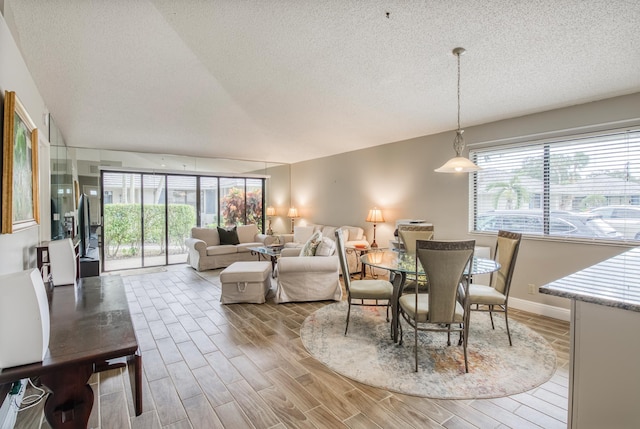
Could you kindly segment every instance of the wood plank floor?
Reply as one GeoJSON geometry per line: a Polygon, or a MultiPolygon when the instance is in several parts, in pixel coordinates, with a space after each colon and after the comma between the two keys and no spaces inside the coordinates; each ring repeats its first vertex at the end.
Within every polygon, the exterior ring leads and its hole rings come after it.
{"type": "MultiPolygon", "coordinates": [[[[361,384],[335,374],[311,357],[304,348],[299,337],[299,327],[308,315],[327,303],[220,305],[220,289],[183,264],[155,270],[140,270],[139,274],[123,276],[138,338],[143,354],[144,378],[144,414],[134,417],[129,380],[126,368],[95,374],[91,381],[96,397],[89,427],[104,429],[183,428],[443,428],[455,429],[476,428],[565,428],[567,420],[569,323],[513,310],[510,317],[527,325],[545,337],[557,352],[558,368],[551,380],[531,391],[503,398],[475,400],[436,400],[403,395],[361,384]]],[[[16,429],[50,428],[46,422],[42,423],[42,405],[19,412],[16,429]]]]}

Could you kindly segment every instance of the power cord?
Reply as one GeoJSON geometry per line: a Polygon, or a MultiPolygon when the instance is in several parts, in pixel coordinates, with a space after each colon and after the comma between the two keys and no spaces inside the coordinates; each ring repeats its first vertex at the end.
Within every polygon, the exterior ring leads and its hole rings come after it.
{"type": "Polygon", "coordinates": [[[32,382],[31,378],[27,378],[28,382],[35,390],[39,392],[38,394],[33,394],[23,397],[21,404],[15,404],[19,412],[33,407],[39,404],[42,400],[47,394],[45,390],[37,386],[32,382]]]}

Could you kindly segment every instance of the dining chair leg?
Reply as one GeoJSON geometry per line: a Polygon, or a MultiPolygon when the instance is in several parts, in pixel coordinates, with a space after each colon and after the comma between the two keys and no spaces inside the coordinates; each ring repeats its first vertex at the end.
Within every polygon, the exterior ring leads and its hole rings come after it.
{"type": "Polygon", "coordinates": [[[463,349],[465,365],[465,372],[467,373],[469,372],[468,367],[468,357],[467,350],[468,330],[468,323],[464,322],[463,335],[463,339],[462,337],[463,343],[463,349]]]}
{"type": "Polygon", "coordinates": [[[509,345],[512,346],[512,340],[510,334],[509,326],[508,321],[508,307],[505,305],[504,309],[505,319],[506,328],[508,336],[509,341],[509,345]]]}
{"type": "Polygon", "coordinates": [[[449,323],[447,326],[448,331],[447,332],[447,346],[451,346],[451,342],[450,338],[451,332],[451,326],[449,323]]]}
{"type": "Polygon", "coordinates": [[[347,315],[345,331],[344,335],[346,336],[347,334],[349,323],[350,314],[351,306],[351,301],[352,300],[348,299],[348,311],[347,315]]]}
{"type": "Polygon", "coordinates": [[[415,372],[418,372],[418,332],[417,325],[415,329],[414,328],[415,336],[415,347],[414,351],[415,357],[415,372]]]}
{"type": "Polygon", "coordinates": [[[492,326],[492,329],[495,329],[494,322],[492,315],[494,305],[489,305],[489,313],[492,326]]]}
{"type": "Polygon", "coordinates": [[[389,317],[389,313],[391,301],[389,300],[387,301],[386,312],[386,321],[388,322],[390,321],[389,317]]]}

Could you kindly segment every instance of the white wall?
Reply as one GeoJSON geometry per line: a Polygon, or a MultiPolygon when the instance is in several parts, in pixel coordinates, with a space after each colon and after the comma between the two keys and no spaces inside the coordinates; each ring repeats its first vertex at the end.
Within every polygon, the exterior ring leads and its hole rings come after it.
{"type": "MultiPolygon", "coordinates": [[[[451,132],[422,137],[296,164],[292,165],[292,187],[293,201],[305,221],[333,225],[351,224],[365,227],[370,242],[372,237],[372,225],[365,222],[368,210],[376,206],[382,209],[386,222],[377,226],[377,242],[382,246],[386,246],[394,231],[396,219],[411,218],[425,219],[435,224],[435,237],[445,239],[475,238],[479,245],[494,246],[496,235],[468,234],[469,181],[467,175],[439,174],[432,171],[453,156],[452,141],[455,134],[451,132]]],[[[531,283],[540,286],[621,252],[627,248],[526,239],[522,244],[512,285],[513,306],[567,319],[569,303],[566,299],[539,294],[529,295],[526,286],[531,283]]],[[[466,128],[465,137],[468,145],[485,141],[490,141],[640,118],[640,92],[632,95],[466,128]]]]}
{"type": "Polygon", "coordinates": [[[45,105],[10,33],[3,17],[0,14],[0,86],[2,105],[4,104],[4,92],[14,90],[39,130],[40,199],[41,207],[41,226],[31,228],[12,234],[0,234],[0,274],[13,272],[35,267],[35,248],[40,241],[46,239],[50,236],[49,217],[50,208],[49,179],[49,151],[46,127],[44,121],[46,110],[45,105]]]}

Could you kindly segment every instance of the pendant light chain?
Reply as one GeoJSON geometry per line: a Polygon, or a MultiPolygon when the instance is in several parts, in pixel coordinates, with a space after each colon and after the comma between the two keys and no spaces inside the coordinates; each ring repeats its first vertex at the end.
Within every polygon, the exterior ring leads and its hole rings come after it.
{"type": "Polygon", "coordinates": [[[456,135],[454,139],[453,146],[457,157],[461,157],[465,147],[465,143],[462,135],[464,131],[460,128],[460,96],[461,92],[460,88],[461,74],[461,63],[460,56],[465,52],[464,48],[457,48],[453,51],[457,58],[457,126],[456,135]]]}
{"type": "Polygon", "coordinates": [[[460,121],[461,101],[461,63],[460,56],[465,53],[465,49],[461,47],[456,47],[452,52],[457,58],[457,128],[455,137],[453,142],[453,146],[456,156],[448,161],[442,166],[434,170],[435,172],[444,173],[453,173],[474,172],[482,169],[463,155],[465,144],[463,136],[464,130],[461,129],[460,121]]]}
{"type": "Polygon", "coordinates": [[[460,68],[461,70],[460,61],[460,53],[458,53],[457,56],[457,110],[457,129],[460,130],[460,87],[461,75],[460,68]]]}

